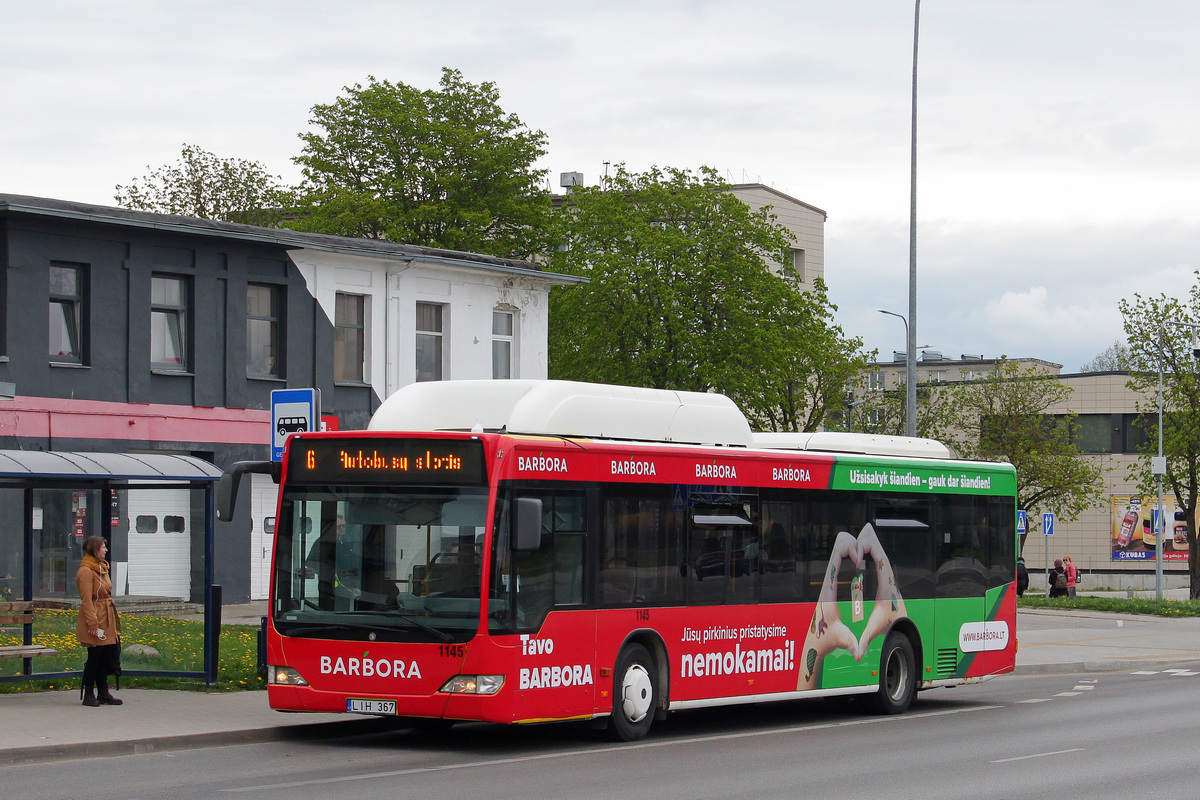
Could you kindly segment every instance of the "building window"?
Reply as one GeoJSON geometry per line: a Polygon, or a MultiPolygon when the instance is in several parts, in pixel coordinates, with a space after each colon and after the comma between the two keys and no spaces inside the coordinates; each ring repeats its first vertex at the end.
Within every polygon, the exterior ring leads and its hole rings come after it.
{"type": "Polygon", "coordinates": [[[881,391],[885,389],[886,385],[885,381],[886,377],[885,373],[882,371],[877,371],[869,374],[869,382],[868,387],[870,390],[881,391]]]}
{"type": "Polygon", "coordinates": [[[48,353],[52,361],[63,363],[83,363],[84,281],[83,268],[73,266],[51,265],[49,276],[49,328],[48,353]]]}
{"type": "Polygon", "coordinates": [[[151,362],[153,367],[181,371],[187,369],[187,358],[188,286],[185,278],[162,275],[152,275],[151,281],[151,362]]]}
{"type": "Polygon", "coordinates": [[[417,316],[416,327],[416,378],[417,382],[443,379],[443,306],[439,304],[417,302],[416,307],[417,316]]]}
{"type": "Polygon", "coordinates": [[[246,346],[247,372],[248,376],[278,378],[283,376],[280,350],[281,289],[277,286],[250,283],[247,287],[247,313],[246,346]]]}
{"type": "Polygon", "coordinates": [[[930,383],[939,384],[946,383],[948,379],[946,370],[930,370],[928,374],[928,379],[930,383]]]}
{"type": "Polygon", "coordinates": [[[492,344],[493,379],[511,379],[513,375],[514,329],[514,313],[506,311],[493,311],[492,332],[493,336],[492,344]]]}
{"type": "Polygon", "coordinates": [[[338,292],[335,301],[335,321],[334,380],[364,382],[365,324],[365,300],[364,296],[338,292]]]}
{"type": "Polygon", "coordinates": [[[1157,417],[1152,414],[1123,414],[1120,421],[1122,446],[1120,451],[1127,454],[1132,453],[1145,454],[1153,449],[1157,441],[1157,417]]]}
{"type": "Polygon", "coordinates": [[[790,251],[790,262],[797,280],[801,282],[805,281],[805,250],[798,248],[792,248],[790,251]]]}

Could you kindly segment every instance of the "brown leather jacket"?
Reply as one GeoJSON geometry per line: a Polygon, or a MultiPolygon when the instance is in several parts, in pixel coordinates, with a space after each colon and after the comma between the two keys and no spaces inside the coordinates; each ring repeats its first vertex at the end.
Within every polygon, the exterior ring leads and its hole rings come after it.
{"type": "Polygon", "coordinates": [[[107,562],[101,562],[86,553],[76,576],[76,582],[81,602],[76,632],[78,640],[86,646],[110,645],[117,643],[121,627],[118,613],[112,598],[112,585],[107,562]],[[100,629],[106,633],[103,640],[88,633],[92,629],[100,629]]]}

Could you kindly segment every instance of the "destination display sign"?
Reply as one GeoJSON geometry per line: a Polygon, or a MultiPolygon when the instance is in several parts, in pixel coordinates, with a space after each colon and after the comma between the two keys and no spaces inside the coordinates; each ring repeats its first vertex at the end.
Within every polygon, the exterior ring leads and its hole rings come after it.
{"type": "Polygon", "coordinates": [[[289,444],[288,479],[293,482],[311,484],[427,484],[476,485],[486,483],[483,443],[475,439],[314,438],[295,439],[289,444]]]}

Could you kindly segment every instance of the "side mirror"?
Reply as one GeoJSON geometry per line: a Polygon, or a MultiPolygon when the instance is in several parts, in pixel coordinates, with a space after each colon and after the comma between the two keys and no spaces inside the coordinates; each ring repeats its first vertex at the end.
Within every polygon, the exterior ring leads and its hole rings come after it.
{"type": "Polygon", "coordinates": [[[278,484],[280,480],[280,462],[269,461],[265,462],[243,461],[235,463],[226,469],[224,473],[218,481],[216,491],[217,516],[220,521],[227,522],[232,521],[242,475],[247,472],[270,475],[274,483],[278,484]]]}
{"type": "Polygon", "coordinates": [[[542,530],[542,500],[535,498],[517,498],[514,502],[514,514],[515,530],[514,534],[515,549],[519,551],[534,551],[540,549],[542,530]]]}
{"type": "Polygon", "coordinates": [[[236,503],[241,474],[233,474],[226,472],[219,478],[216,489],[216,508],[218,520],[226,522],[232,521],[236,503]]]}

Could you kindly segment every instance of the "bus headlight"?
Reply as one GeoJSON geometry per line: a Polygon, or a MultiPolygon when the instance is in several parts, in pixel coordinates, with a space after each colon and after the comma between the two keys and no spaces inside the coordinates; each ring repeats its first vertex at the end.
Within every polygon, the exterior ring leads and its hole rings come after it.
{"type": "Polygon", "coordinates": [[[504,681],[504,675],[457,675],[446,682],[439,691],[447,693],[462,693],[486,695],[494,695],[502,688],[504,681]]]}
{"type": "Polygon", "coordinates": [[[308,682],[294,668],[283,666],[269,666],[267,672],[268,683],[276,685],[307,686],[308,682]]]}

